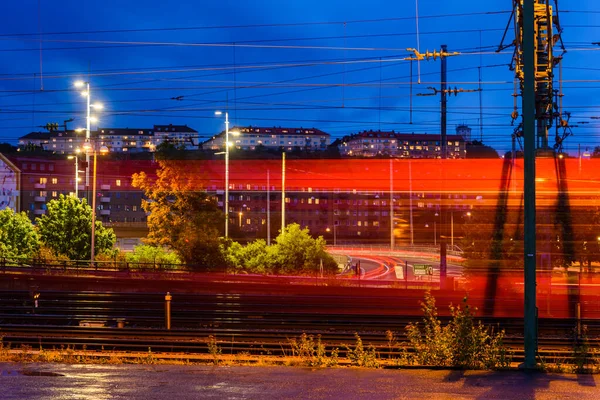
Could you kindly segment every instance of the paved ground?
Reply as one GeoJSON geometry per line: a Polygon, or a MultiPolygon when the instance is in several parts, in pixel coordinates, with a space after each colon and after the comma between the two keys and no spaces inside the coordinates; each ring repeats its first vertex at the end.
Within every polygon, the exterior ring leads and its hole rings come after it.
{"type": "Polygon", "coordinates": [[[200,399],[377,399],[574,399],[582,400],[600,398],[600,376],[584,375],[570,375],[512,372],[479,372],[412,370],[380,370],[349,368],[325,369],[315,369],[291,367],[231,367],[140,365],[108,365],[18,364],[0,363],[0,398],[5,400],[20,399],[142,399],[146,400],[157,399],[177,400],[200,399]]]}

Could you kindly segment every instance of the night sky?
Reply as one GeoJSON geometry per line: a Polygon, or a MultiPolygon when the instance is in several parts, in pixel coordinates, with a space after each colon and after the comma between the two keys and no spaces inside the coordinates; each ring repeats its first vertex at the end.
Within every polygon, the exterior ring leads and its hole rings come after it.
{"type": "MultiPolygon", "coordinates": [[[[508,69],[513,48],[495,54],[510,16],[511,0],[468,1],[419,0],[419,41],[416,36],[415,0],[325,1],[204,1],[108,0],[25,0],[4,2],[0,19],[0,142],[16,143],[18,138],[49,123],[75,118],[68,128],[85,126],[85,100],[72,85],[78,78],[92,82],[92,100],[105,104],[95,127],[148,128],[155,124],[186,124],[196,129],[203,140],[224,129],[223,118],[214,116],[214,110],[229,110],[232,125],[315,127],[338,137],[367,129],[394,130],[398,132],[439,133],[439,96],[421,97],[417,93],[431,93],[427,86],[439,87],[440,61],[413,62],[412,125],[410,107],[411,62],[403,59],[411,55],[405,48],[419,47],[422,53],[447,43],[449,51],[458,51],[462,54],[448,59],[448,86],[469,90],[478,89],[479,71],[482,77],[483,132],[480,128],[480,96],[477,92],[448,97],[448,134],[461,122],[472,126],[474,137],[501,151],[510,149],[513,73],[508,69]]],[[[564,43],[568,51],[563,62],[564,110],[572,112],[571,123],[578,125],[564,147],[573,154],[579,145],[591,148],[600,144],[598,121],[591,117],[600,116],[595,94],[600,86],[599,47],[591,44],[600,41],[600,3],[590,0],[559,1],[564,43]]],[[[511,23],[505,42],[511,42],[514,36],[511,23]]]]}

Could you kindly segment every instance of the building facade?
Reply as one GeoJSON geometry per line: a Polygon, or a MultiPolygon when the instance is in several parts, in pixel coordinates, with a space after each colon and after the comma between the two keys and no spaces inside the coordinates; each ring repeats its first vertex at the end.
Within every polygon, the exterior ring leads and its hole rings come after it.
{"type": "MultiPolygon", "coordinates": [[[[441,158],[441,135],[425,134],[406,134],[393,132],[371,131],[366,131],[346,137],[340,141],[339,150],[341,155],[345,156],[366,157],[386,156],[400,158],[423,158],[428,159],[437,158],[441,158]]],[[[447,135],[447,158],[466,158],[466,143],[463,137],[459,135],[447,135]]]]}
{"type": "Polygon", "coordinates": [[[154,132],[155,142],[157,145],[164,142],[170,142],[186,150],[198,150],[200,142],[198,132],[186,125],[174,125],[170,124],[168,125],[154,125],[154,132]]]}
{"type": "MultiPolygon", "coordinates": [[[[292,128],[270,127],[250,127],[233,127],[230,131],[229,141],[233,143],[233,147],[243,150],[255,150],[260,147],[267,149],[290,151],[298,150],[309,151],[325,151],[332,141],[330,135],[316,128],[292,128]],[[239,135],[232,133],[237,131],[239,135]]],[[[224,131],[203,143],[201,148],[209,150],[219,151],[224,149],[226,133],[224,131]]]]}
{"type": "Polygon", "coordinates": [[[21,188],[20,184],[21,180],[20,171],[18,167],[6,157],[0,153],[0,210],[9,208],[18,213],[21,209],[20,200],[21,188]]]}
{"type": "MultiPolygon", "coordinates": [[[[177,125],[156,125],[152,128],[99,128],[90,132],[91,140],[97,140],[100,146],[106,146],[110,152],[121,153],[153,152],[159,144],[167,141],[181,146],[187,150],[198,149],[198,132],[189,127],[177,125]]],[[[33,147],[57,154],[73,154],[77,148],[81,148],[85,142],[85,131],[76,130],[41,132],[32,132],[19,139],[19,149],[33,147]]]]}

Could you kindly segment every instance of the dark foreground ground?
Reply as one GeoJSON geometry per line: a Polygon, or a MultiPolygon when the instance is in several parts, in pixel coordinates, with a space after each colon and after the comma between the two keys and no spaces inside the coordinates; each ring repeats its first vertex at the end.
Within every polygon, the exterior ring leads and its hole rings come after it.
{"type": "Polygon", "coordinates": [[[140,365],[107,365],[19,364],[0,363],[0,398],[5,399],[165,399],[169,400],[190,399],[359,399],[515,399],[600,399],[600,376],[584,375],[570,375],[512,372],[474,372],[430,370],[373,370],[353,368],[315,369],[292,367],[235,367],[140,365]]]}

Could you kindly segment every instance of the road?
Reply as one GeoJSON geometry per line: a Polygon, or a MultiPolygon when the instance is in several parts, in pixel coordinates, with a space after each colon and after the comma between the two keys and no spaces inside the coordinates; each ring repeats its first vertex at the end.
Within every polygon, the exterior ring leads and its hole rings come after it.
{"type": "Polygon", "coordinates": [[[298,367],[257,367],[195,366],[161,365],[102,365],[18,364],[0,363],[0,382],[3,400],[42,399],[141,399],[146,400],[174,398],[179,400],[196,399],[343,399],[347,400],[374,399],[568,399],[588,400],[597,399],[600,375],[570,375],[514,372],[493,372],[426,370],[393,370],[346,368],[323,369],[298,367]]]}
{"type": "MultiPolygon", "coordinates": [[[[332,252],[349,256],[353,266],[360,260],[361,271],[361,275],[368,279],[391,280],[403,280],[407,279],[411,281],[418,280],[428,280],[438,281],[440,272],[439,265],[439,260],[432,260],[429,255],[407,253],[399,255],[394,253],[384,252],[377,252],[367,253],[350,249],[346,250],[342,249],[335,249],[332,252]],[[415,265],[430,265],[432,268],[433,276],[416,276],[413,267],[415,265]],[[396,265],[400,268],[395,269],[396,265]]],[[[447,275],[457,277],[462,275],[462,266],[455,262],[447,262],[447,275]]]]}

